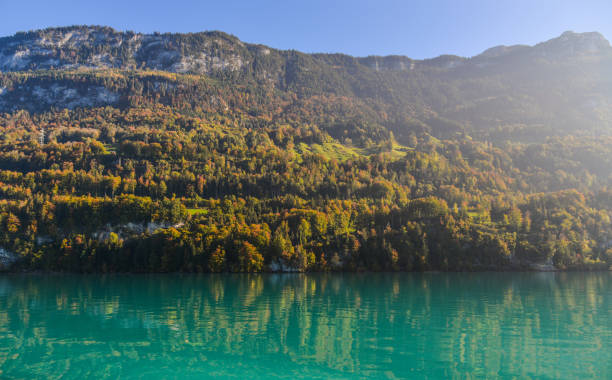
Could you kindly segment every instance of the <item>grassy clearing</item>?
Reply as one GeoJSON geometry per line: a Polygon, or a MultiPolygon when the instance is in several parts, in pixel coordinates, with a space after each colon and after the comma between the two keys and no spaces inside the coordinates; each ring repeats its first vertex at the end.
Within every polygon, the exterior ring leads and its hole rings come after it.
{"type": "Polygon", "coordinates": [[[360,156],[369,156],[380,153],[389,154],[396,159],[405,156],[408,151],[413,149],[396,143],[394,143],[391,151],[382,152],[377,148],[360,148],[347,146],[337,142],[333,142],[329,143],[308,145],[304,143],[299,144],[296,148],[297,153],[308,153],[319,154],[328,159],[336,159],[340,161],[343,161],[360,156]]]}
{"type": "Polygon", "coordinates": [[[208,209],[194,208],[187,208],[187,213],[192,216],[195,215],[207,215],[208,213],[208,209]]]}

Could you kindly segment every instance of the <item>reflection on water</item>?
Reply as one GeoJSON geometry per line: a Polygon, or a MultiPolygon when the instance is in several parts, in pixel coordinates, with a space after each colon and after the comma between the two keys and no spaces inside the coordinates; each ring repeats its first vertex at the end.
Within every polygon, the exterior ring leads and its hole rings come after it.
{"type": "Polygon", "coordinates": [[[392,378],[421,377],[544,377],[563,378],[590,377],[610,378],[612,374],[612,277],[611,273],[506,273],[464,274],[445,274],[210,275],[206,276],[169,275],[121,276],[6,275],[0,278],[0,377],[29,378],[49,374],[53,377],[159,378],[222,377],[346,378],[365,377],[392,378]]]}

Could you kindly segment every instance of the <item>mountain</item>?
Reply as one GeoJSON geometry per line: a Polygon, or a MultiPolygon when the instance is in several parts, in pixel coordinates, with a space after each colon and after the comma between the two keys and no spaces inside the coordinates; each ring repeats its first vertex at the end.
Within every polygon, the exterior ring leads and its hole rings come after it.
{"type": "Polygon", "coordinates": [[[407,137],[411,125],[423,126],[437,137],[459,132],[486,135],[496,131],[529,130],[528,134],[538,135],[565,134],[579,130],[591,133],[607,133],[611,126],[610,104],[612,97],[612,47],[599,33],[563,33],[560,37],[532,46],[495,47],[471,58],[446,56],[425,60],[415,60],[399,56],[357,58],[339,54],[305,54],[294,51],[281,51],[260,45],[248,44],[222,32],[209,32],[189,34],[143,34],[116,31],[105,27],[66,27],[23,33],[0,39],[0,68],[5,83],[12,73],[33,72],[24,83],[14,86],[1,85],[0,94],[0,110],[8,111],[23,108],[36,112],[50,108],[115,105],[130,94],[130,89],[111,90],[96,83],[84,84],[82,78],[65,80],[62,84],[44,79],[45,72],[82,72],[94,70],[153,71],[203,75],[234,84],[248,83],[256,87],[272,87],[280,91],[294,93],[302,98],[325,95],[348,97],[362,104],[370,121],[394,132],[400,140],[407,137]],[[383,113],[368,108],[385,109],[383,113]],[[23,102],[34,98],[36,102],[23,102]]]}
{"type": "Polygon", "coordinates": [[[353,57],[341,54],[307,54],[245,43],[223,32],[180,34],[142,34],[92,26],[73,26],[20,33],[0,40],[0,266],[26,269],[92,271],[430,270],[609,268],[612,257],[612,47],[600,33],[568,33],[533,46],[496,46],[474,57],[442,56],[421,61],[401,56],[353,57]]]}

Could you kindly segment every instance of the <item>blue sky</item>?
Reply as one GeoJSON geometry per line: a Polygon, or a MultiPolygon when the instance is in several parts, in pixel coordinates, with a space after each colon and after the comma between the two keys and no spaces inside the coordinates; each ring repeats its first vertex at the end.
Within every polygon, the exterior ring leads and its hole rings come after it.
{"type": "Polygon", "coordinates": [[[427,58],[442,54],[475,55],[490,47],[502,44],[532,44],[558,36],[565,30],[573,30],[577,32],[598,31],[608,38],[612,38],[612,0],[404,0],[379,0],[375,1],[355,0],[295,0],[273,1],[239,0],[205,1],[183,0],[102,0],[98,1],[78,0],[10,0],[0,0],[0,36],[10,35],[16,32],[54,26],[81,24],[107,25],[120,30],[131,30],[139,32],[194,32],[206,30],[221,30],[235,35],[244,41],[263,44],[282,49],[294,49],[306,52],[340,52],[357,56],[399,54],[417,58],[427,58]]]}

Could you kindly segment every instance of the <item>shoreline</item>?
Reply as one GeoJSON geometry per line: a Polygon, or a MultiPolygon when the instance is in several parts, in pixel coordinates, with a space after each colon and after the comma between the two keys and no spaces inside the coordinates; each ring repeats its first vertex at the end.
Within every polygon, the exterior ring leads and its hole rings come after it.
{"type": "Polygon", "coordinates": [[[191,272],[185,271],[163,272],[86,272],[64,271],[20,270],[0,270],[0,275],[7,274],[63,275],[157,275],[174,274],[197,275],[209,274],[220,275],[249,274],[355,274],[376,274],[380,273],[393,274],[410,274],[414,273],[423,274],[456,273],[544,273],[592,272],[612,272],[612,267],[594,266],[577,266],[566,268],[553,268],[539,269],[530,267],[512,268],[489,268],[470,270],[437,270],[415,271],[387,271],[383,270],[379,271],[371,270],[334,270],[286,271],[268,271],[246,272],[191,272]]]}

